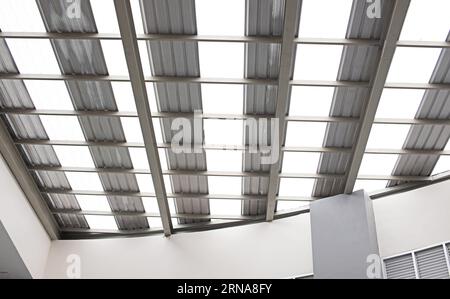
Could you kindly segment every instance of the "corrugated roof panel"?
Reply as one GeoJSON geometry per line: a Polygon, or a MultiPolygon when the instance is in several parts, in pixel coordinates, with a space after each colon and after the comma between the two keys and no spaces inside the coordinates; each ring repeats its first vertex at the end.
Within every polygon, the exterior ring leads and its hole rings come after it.
{"type": "MultiPolygon", "coordinates": [[[[99,40],[67,40],[52,40],[53,47],[62,72],[66,74],[91,75],[107,75],[108,71],[101,45],[99,40]]],[[[50,2],[40,0],[38,3],[47,31],[52,32],[97,32],[92,10],[89,1],[83,2],[81,16],[76,22],[65,14],[70,3],[63,1],[50,2]]],[[[66,82],[71,99],[76,110],[105,111],[117,111],[117,107],[110,82],[87,82],[66,82]]],[[[85,137],[89,141],[126,141],[120,118],[106,117],[86,116],[78,118],[85,137]]],[[[90,148],[95,167],[132,168],[131,160],[128,149],[98,148],[90,148]]],[[[99,176],[105,191],[139,191],[137,181],[134,175],[116,173],[118,174],[100,174],[99,176]]],[[[119,198],[112,196],[107,196],[108,200],[113,211],[120,206],[128,212],[145,212],[141,198],[119,202],[114,202],[119,198]],[[138,205],[134,204],[127,207],[123,204],[132,201],[139,201],[138,205]]],[[[116,216],[119,229],[128,230],[148,228],[146,217],[130,217],[125,220],[116,216]]]]}
{"type": "MultiPolygon", "coordinates": [[[[250,0],[246,0],[246,23],[245,33],[249,36],[281,36],[283,30],[285,1],[267,0],[260,1],[250,0]]],[[[281,50],[281,44],[251,43],[245,44],[245,78],[277,79],[279,74],[281,50]]],[[[277,95],[277,86],[253,85],[246,85],[244,88],[244,114],[275,114],[277,95]]],[[[242,193],[246,195],[266,195],[268,191],[269,178],[259,177],[244,177],[242,180],[242,193]]],[[[261,171],[268,172],[270,169],[270,165],[261,163],[261,153],[250,153],[246,152],[243,156],[243,171],[261,171]]],[[[242,200],[242,215],[260,215],[266,213],[266,202],[255,200],[242,200]]],[[[255,145],[256,140],[250,140],[248,130],[244,129],[244,144],[250,146],[255,145]]],[[[270,131],[270,121],[266,139],[270,142],[272,135],[270,131]]]]}
{"type": "MultiPolygon", "coordinates": [[[[197,34],[195,10],[195,0],[173,0],[169,1],[153,0],[140,0],[144,26],[144,32],[152,34],[197,34]]],[[[152,75],[161,76],[181,76],[200,77],[198,42],[166,41],[148,41],[147,45],[152,75]]],[[[200,84],[175,83],[155,83],[154,85],[158,109],[163,112],[193,112],[197,110],[202,110],[201,89],[200,84]]],[[[188,170],[206,170],[206,155],[204,151],[200,153],[175,153],[166,149],[166,153],[169,169],[188,170]]],[[[184,176],[174,175],[170,176],[172,187],[174,193],[208,193],[208,180],[206,176],[184,176]]],[[[175,198],[175,205],[177,213],[188,214],[210,214],[209,199],[201,199],[175,198]]],[[[161,119],[161,126],[164,142],[171,142],[173,135],[171,128],[173,119],[161,119]]],[[[203,144],[203,136],[197,136],[191,133],[191,140],[183,141],[195,144],[203,144]]],[[[178,218],[180,224],[209,221],[178,218]]],[[[192,129],[192,120],[190,120],[192,129]]]]}
{"type": "MultiPolygon", "coordinates": [[[[373,75],[379,55],[379,48],[372,46],[344,46],[342,57],[337,78],[338,80],[357,81],[369,81],[373,75]]],[[[362,1],[353,1],[352,9],[346,36],[350,38],[381,39],[384,30],[387,26],[386,21],[390,18],[368,18],[366,14],[367,8],[370,4],[362,1]]],[[[368,88],[342,87],[337,87],[334,93],[330,116],[339,117],[359,117],[363,106],[368,96],[368,88]]],[[[356,136],[358,129],[358,124],[354,123],[328,123],[323,145],[326,147],[352,147],[356,140],[356,136]]],[[[318,173],[344,174],[348,167],[350,160],[350,154],[346,153],[325,153],[321,155],[318,169],[318,173]]],[[[316,179],[312,196],[324,197],[341,193],[345,185],[343,179],[316,179]]],[[[387,16],[391,14],[392,10],[392,5],[391,1],[382,1],[382,15],[387,16]]]]}
{"type": "MultiPolygon", "coordinates": [[[[2,118],[5,122],[13,138],[20,139],[49,139],[40,120],[39,116],[25,115],[2,115],[2,118]]],[[[35,108],[23,80],[2,80],[0,83],[0,108],[22,108],[33,109],[35,108]]],[[[52,146],[45,146],[23,145],[18,148],[25,162],[29,165],[61,166],[52,146]]],[[[34,172],[32,174],[38,186],[44,189],[56,188],[67,189],[71,189],[67,179],[63,173],[56,174],[52,173],[38,173],[34,172]]],[[[42,195],[50,207],[56,209],[79,209],[75,196],[71,195],[50,197],[47,195],[42,195]]],[[[19,73],[5,41],[0,39],[0,72],[7,73],[19,73]]],[[[87,227],[86,221],[83,216],[71,217],[75,221],[70,221],[69,217],[63,216],[57,219],[58,223],[62,224],[66,227],[82,226],[87,227]]]]}
{"type": "MultiPolygon", "coordinates": [[[[412,125],[402,148],[410,149],[443,150],[450,139],[450,126],[442,125],[412,125]]],[[[417,119],[442,119],[440,120],[450,119],[450,92],[445,90],[426,90],[420,105],[415,117],[417,119]]],[[[403,155],[399,157],[392,173],[397,175],[430,176],[439,158],[437,155],[415,155],[403,155]]],[[[450,49],[443,49],[432,75],[430,79],[430,83],[450,83],[450,49]]],[[[391,186],[406,183],[403,181],[390,181],[387,186],[391,186]]],[[[450,41],[450,34],[447,40],[450,41]]]]}

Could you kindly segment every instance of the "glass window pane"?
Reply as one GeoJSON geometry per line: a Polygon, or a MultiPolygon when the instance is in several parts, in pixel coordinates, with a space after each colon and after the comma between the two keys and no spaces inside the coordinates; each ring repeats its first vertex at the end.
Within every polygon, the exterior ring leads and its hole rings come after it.
{"type": "Polygon", "coordinates": [[[153,193],[155,192],[152,178],[150,174],[136,174],[136,178],[138,183],[140,192],[153,193]]]}
{"type": "Polygon", "coordinates": [[[94,191],[102,191],[104,190],[102,186],[101,182],[97,173],[91,173],[71,172],[65,172],[67,178],[73,190],[94,191]]]}
{"type": "Polygon", "coordinates": [[[201,76],[203,77],[222,78],[243,78],[244,70],[244,43],[225,43],[203,42],[198,42],[199,52],[199,56],[201,76]]]}
{"type": "Polygon", "coordinates": [[[107,212],[111,212],[111,209],[108,202],[107,198],[104,196],[99,196],[81,195],[77,195],[77,200],[80,206],[83,211],[94,211],[107,212]]]}
{"type": "Polygon", "coordinates": [[[195,6],[197,19],[198,34],[205,35],[232,35],[243,36],[245,27],[245,1],[239,0],[196,0],[195,6]]]}
{"type": "Polygon", "coordinates": [[[410,40],[443,41],[446,39],[450,28],[450,20],[448,13],[450,10],[450,1],[446,0],[412,0],[409,6],[407,15],[402,30],[400,40],[410,40]]]}
{"type": "Polygon", "coordinates": [[[384,89],[377,109],[376,118],[399,118],[414,119],[415,115],[417,112],[423,96],[424,92],[423,90],[404,89],[384,89]]]}
{"type": "Polygon", "coordinates": [[[138,118],[123,117],[121,120],[126,139],[127,142],[131,142],[142,143],[144,142],[140,125],[139,120],[138,118]]]}
{"type": "Polygon", "coordinates": [[[285,152],[283,155],[282,173],[306,173],[310,174],[318,172],[317,171],[320,157],[320,153],[314,153],[292,152],[285,152]]]}
{"type": "Polygon", "coordinates": [[[49,40],[27,39],[7,39],[7,43],[13,57],[20,73],[25,74],[61,74],[55,55],[49,40]]]}
{"type": "Polygon", "coordinates": [[[445,172],[450,171],[450,156],[440,156],[438,161],[434,169],[433,170],[432,174],[437,174],[445,172]]]}
{"type": "Polygon", "coordinates": [[[135,103],[134,96],[131,85],[131,83],[127,82],[111,82],[117,107],[119,111],[134,112],[136,111],[136,107],[135,103]]]}
{"type": "Polygon", "coordinates": [[[326,127],[326,123],[299,122],[288,122],[287,129],[286,142],[286,146],[294,146],[317,147],[321,147],[323,143],[326,127]]]}
{"type": "Polygon", "coordinates": [[[296,54],[294,74],[294,79],[303,80],[329,80],[333,81],[336,80],[340,63],[342,51],[342,46],[337,45],[335,46],[311,45],[298,45],[296,54]]]}
{"type": "Polygon", "coordinates": [[[224,200],[218,199],[213,199],[211,200],[210,201],[210,209],[211,215],[241,215],[241,202],[238,200],[230,200],[222,199],[224,200]]]}
{"type": "Polygon", "coordinates": [[[405,141],[409,131],[411,125],[392,125],[378,124],[374,124],[372,127],[367,146],[366,148],[371,149],[401,149],[405,141]]]}
{"type": "Polygon", "coordinates": [[[24,83],[36,108],[36,109],[49,110],[73,110],[74,108],[65,83],[62,81],[33,80],[25,80],[24,83]]]}
{"type": "Polygon", "coordinates": [[[85,217],[88,223],[90,228],[94,230],[96,229],[101,230],[117,230],[118,228],[115,220],[113,216],[104,216],[90,215],[86,215],[85,217]]]}
{"type": "Polygon", "coordinates": [[[299,32],[299,37],[341,38],[344,38],[346,34],[347,26],[349,20],[352,4],[352,0],[303,0],[301,14],[299,32]]]}
{"type": "Polygon", "coordinates": [[[310,179],[288,178],[281,178],[280,181],[279,192],[279,196],[291,196],[306,197],[310,197],[312,193],[314,183],[315,179],[310,179]]]}
{"type": "Polygon", "coordinates": [[[122,42],[118,40],[101,40],[102,49],[108,70],[109,75],[117,75],[128,76],[128,69],[122,44],[122,42]]]}
{"type": "Polygon", "coordinates": [[[242,144],[243,140],[243,121],[239,120],[225,120],[209,119],[205,119],[204,122],[204,126],[205,144],[212,145],[238,145],[242,144]]]}
{"type": "Polygon", "coordinates": [[[67,116],[52,116],[42,115],[40,117],[44,127],[50,140],[58,140],[81,141],[85,141],[85,139],[78,120],[77,117],[67,116]]]}
{"type": "Polygon", "coordinates": [[[201,88],[202,92],[203,112],[205,113],[220,114],[243,114],[243,95],[244,93],[242,85],[226,84],[202,84],[201,88]]]}
{"type": "Polygon", "coordinates": [[[213,150],[207,150],[206,153],[207,162],[207,166],[208,170],[215,171],[233,171],[240,172],[242,169],[242,151],[213,150]]]}
{"type": "Polygon", "coordinates": [[[214,177],[210,176],[212,177],[208,177],[209,192],[210,194],[233,195],[237,195],[241,194],[241,184],[242,178],[238,177],[214,177]]]}
{"type": "Polygon", "coordinates": [[[0,27],[1,31],[6,32],[44,32],[46,31],[38,8],[35,0],[1,0],[0,19],[0,27]]]}
{"type": "Polygon", "coordinates": [[[387,82],[425,83],[428,83],[430,79],[442,49],[430,48],[413,48],[397,47],[387,78],[387,82]]]}
{"type": "Polygon", "coordinates": [[[291,95],[289,115],[294,116],[329,116],[332,101],[334,92],[334,88],[330,87],[319,87],[297,86],[292,87],[291,95]]]}
{"type": "Polygon", "coordinates": [[[95,167],[91,154],[87,146],[53,146],[53,150],[54,149],[60,162],[63,167],[91,167],[91,168],[95,167]]]}
{"type": "Polygon", "coordinates": [[[110,0],[107,1],[103,0],[90,0],[91,5],[97,28],[98,32],[103,33],[120,33],[119,27],[118,25],[116,11],[114,6],[114,2],[110,0]]]}
{"type": "Polygon", "coordinates": [[[398,159],[398,155],[378,154],[364,154],[362,162],[359,171],[359,175],[389,175],[391,174],[398,159]]]}

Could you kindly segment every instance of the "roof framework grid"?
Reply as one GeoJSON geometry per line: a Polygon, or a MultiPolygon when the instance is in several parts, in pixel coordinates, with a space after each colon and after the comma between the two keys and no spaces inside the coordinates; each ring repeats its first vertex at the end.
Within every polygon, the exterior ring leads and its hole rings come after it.
{"type": "Polygon", "coordinates": [[[134,96],[147,155],[148,161],[152,175],[153,183],[160,213],[163,230],[165,235],[168,236],[172,234],[173,230],[165,186],[162,174],[160,158],[157,150],[155,133],[151,119],[150,105],[148,99],[147,90],[145,84],[142,66],[132,14],[131,7],[129,1],[123,0],[115,0],[114,2],[120,30],[124,48],[134,96]]]}
{"type": "MultiPolygon", "coordinates": [[[[245,32],[246,36],[280,37],[282,33],[283,27],[285,1],[263,0],[265,1],[250,0],[246,0],[246,28],[245,32]]],[[[281,44],[259,43],[257,44],[245,44],[245,78],[261,78],[274,79],[278,78],[280,65],[281,44]]],[[[263,85],[246,85],[244,88],[244,113],[251,118],[259,115],[274,116],[277,96],[277,86],[263,85]]],[[[242,178],[242,194],[265,195],[268,193],[269,177],[242,178]]],[[[252,172],[256,171],[268,173],[270,169],[270,164],[262,164],[261,153],[253,153],[245,152],[243,156],[243,170],[252,172]]],[[[255,126],[254,119],[245,122],[244,133],[244,142],[245,146],[258,146],[259,141],[266,139],[269,146],[272,136],[270,121],[269,117],[267,129],[263,132],[268,136],[258,136],[255,138],[249,134],[254,134],[250,126],[255,126]]],[[[253,201],[242,201],[242,215],[264,215],[266,212],[266,203],[258,201],[253,201]]],[[[258,125],[263,125],[260,121],[258,125]]]]}
{"type": "MultiPolygon", "coordinates": [[[[295,47],[294,40],[296,36],[296,30],[300,15],[301,5],[301,1],[292,0],[285,3],[284,23],[283,28],[280,61],[280,68],[278,78],[277,94],[276,103],[275,116],[279,121],[279,126],[278,131],[274,132],[279,139],[279,144],[280,148],[284,141],[286,129],[285,119],[289,104],[290,87],[289,82],[292,78],[295,53],[295,47]]],[[[267,196],[266,221],[273,221],[276,206],[276,197],[279,187],[279,173],[281,169],[281,159],[279,156],[275,163],[270,165],[270,175],[267,196]]],[[[274,154],[273,149],[271,154],[274,154]]],[[[282,153],[281,150],[277,152],[282,153]]]]}
{"type": "MultiPolygon", "coordinates": [[[[352,46],[344,46],[337,79],[343,81],[368,81],[373,77],[376,62],[379,58],[379,48],[372,46],[352,46]]],[[[360,38],[372,40],[380,40],[387,29],[387,24],[392,11],[392,1],[382,1],[382,18],[369,18],[366,13],[369,3],[362,1],[353,1],[346,38],[360,38]]],[[[359,119],[369,92],[368,87],[336,87],[334,93],[330,112],[330,116],[337,117],[354,117],[359,119]]],[[[355,142],[360,123],[329,123],[327,127],[323,146],[328,147],[352,147],[355,142]]],[[[318,168],[318,173],[344,174],[349,166],[351,154],[347,153],[325,153],[321,156],[318,168]]],[[[344,189],[345,178],[337,179],[322,179],[316,180],[312,196],[328,196],[341,193],[344,189]]]]}
{"type": "MultiPolygon", "coordinates": [[[[100,41],[90,40],[51,40],[52,45],[60,67],[63,74],[95,75],[108,75],[108,70],[100,41]]],[[[72,18],[66,13],[71,3],[63,1],[55,1],[42,0],[37,1],[47,32],[98,32],[90,3],[86,1],[80,3],[81,14],[79,18],[72,18]]],[[[110,82],[83,81],[85,82],[65,81],[75,110],[106,111],[117,111],[113,90],[110,82]]],[[[120,118],[114,118],[91,116],[77,117],[87,141],[113,141],[126,142],[120,118]]],[[[107,148],[89,147],[95,166],[99,168],[133,168],[128,148],[107,148]]],[[[139,192],[139,187],[135,176],[126,174],[106,174],[98,174],[104,190],[109,191],[125,190],[139,192]]],[[[142,200],[137,198],[107,196],[112,211],[121,211],[141,213],[145,212],[142,200]]],[[[118,229],[125,230],[145,229],[149,228],[146,218],[140,217],[125,217],[120,216],[115,217],[118,229]]]]}
{"type": "MultiPolygon", "coordinates": [[[[423,149],[440,151],[444,149],[450,138],[450,125],[445,125],[433,124],[427,125],[412,125],[403,146],[404,149],[423,149]]],[[[425,120],[450,120],[450,91],[446,90],[426,90],[424,94],[418,110],[415,116],[416,119],[425,120]]],[[[393,175],[403,175],[430,176],[438,161],[440,155],[416,155],[412,154],[399,156],[398,160],[392,172],[393,175]]],[[[429,81],[430,84],[439,83],[437,84],[450,83],[450,53],[449,49],[442,49],[438,60],[432,75],[429,81]]],[[[403,181],[390,181],[388,186],[392,186],[406,182],[403,181]]],[[[447,42],[450,41],[450,32],[447,38],[447,42]]]]}
{"type": "Polygon", "coordinates": [[[382,38],[383,44],[374,76],[371,79],[371,85],[369,94],[363,108],[357,138],[353,146],[353,151],[349,165],[346,171],[346,178],[344,192],[349,193],[353,192],[353,190],[364,152],[375,116],[378,105],[387,77],[390,66],[395,52],[396,46],[407,12],[410,2],[409,0],[399,0],[394,2],[393,8],[386,31],[382,38]]]}
{"type": "MultiPolygon", "coordinates": [[[[195,0],[174,0],[170,1],[156,0],[144,0],[140,2],[145,34],[186,34],[195,35],[197,31],[195,8],[195,0]]],[[[197,41],[147,41],[147,46],[152,75],[157,76],[180,77],[200,77],[198,45],[197,41]]],[[[201,87],[199,83],[167,82],[154,82],[154,89],[159,112],[181,113],[202,111],[201,87]]],[[[165,152],[169,169],[174,170],[206,170],[206,151],[188,153],[183,152],[179,153],[167,148],[165,152]]],[[[191,193],[208,194],[208,178],[203,176],[187,176],[170,175],[171,185],[174,193],[191,193]]],[[[210,211],[209,199],[183,198],[175,199],[176,212],[182,214],[203,214],[208,215],[210,211]]],[[[171,130],[174,118],[160,119],[162,133],[164,142],[171,143],[175,132],[171,130]]],[[[183,140],[183,144],[199,145],[203,144],[203,134],[192,132],[190,140],[183,140]],[[200,134],[202,139],[194,138],[200,134]]],[[[197,219],[177,218],[180,224],[209,221],[209,219],[197,219]]],[[[189,125],[194,129],[194,122],[191,118],[189,125]]]]}

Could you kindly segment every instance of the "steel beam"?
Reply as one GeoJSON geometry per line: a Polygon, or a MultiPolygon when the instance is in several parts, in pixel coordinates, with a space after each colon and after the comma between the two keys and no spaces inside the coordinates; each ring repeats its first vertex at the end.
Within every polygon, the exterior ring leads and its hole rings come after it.
{"type": "MultiPolygon", "coordinates": [[[[289,99],[291,74],[295,57],[295,40],[298,17],[297,16],[298,9],[301,4],[298,0],[285,0],[285,6],[284,21],[282,38],[280,62],[280,68],[279,72],[275,116],[279,121],[279,130],[274,132],[275,136],[279,141],[280,150],[281,149],[283,136],[285,136],[286,126],[285,120],[289,99]]],[[[274,218],[275,208],[279,182],[279,175],[281,160],[278,156],[277,161],[270,166],[270,174],[267,198],[266,220],[271,222],[274,218]]]]}
{"type": "Polygon", "coordinates": [[[136,35],[130,2],[127,0],[114,0],[115,8],[124,50],[130,78],[138,115],[143,137],[148,160],[161,218],[163,228],[165,236],[171,236],[173,229],[168,202],[160,162],[159,154],[156,145],[156,139],[152,121],[151,120],[151,114],[141,61],[136,35]]]}
{"type": "Polygon", "coordinates": [[[372,126],[381,96],[395,51],[397,42],[399,38],[404,21],[410,4],[410,0],[396,0],[394,6],[385,37],[384,37],[382,49],[379,58],[374,77],[372,78],[369,96],[363,108],[356,142],[353,147],[353,151],[349,166],[346,173],[346,180],[344,190],[345,193],[352,193],[353,191],[368,140],[372,126]]]}

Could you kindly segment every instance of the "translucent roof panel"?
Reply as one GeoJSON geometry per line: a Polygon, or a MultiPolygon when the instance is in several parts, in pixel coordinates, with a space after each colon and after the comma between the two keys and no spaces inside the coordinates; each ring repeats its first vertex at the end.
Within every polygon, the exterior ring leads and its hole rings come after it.
{"type": "Polygon", "coordinates": [[[102,49],[107,66],[109,75],[115,75],[128,76],[128,70],[127,66],[124,52],[122,42],[118,40],[101,40],[102,49]]]}
{"type": "Polygon", "coordinates": [[[59,110],[73,110],[74,108],[72,103],[68,92],[67,87],[64,81],[40,80],[25,80],[24,83],[36,108],[37,109],[48,110],[52,109],[59,110]]]}
{"type": "Polygon", "coordinates": [[[386,188],[388,181],[384,180],[356,180],[356,182],[353,190],[356,191],[360,190],[364,190],[369,193],[376,191],[382,190],[386,188]]]}
{"type": "Polygon", "coordinates": [[[423,90],[407,89],[384,89],[377,109],[376,118],[397,118],[414,119],[415,115],[417,112],[423,96],[424,92],[423,90]]]}
{"type": "Polygon", "coordinates": [[[377,124],[373,124],[367,145],[367,149],[401,149],[405,141],[409,131],[411,125],[393,125],[377,124]]]}
{"type": "Polygon", "coordinates": [[[147,94],[151,112],[157,112],[158,110],[154,85],[153,83],[146,83],[147,94]]]}
{"type": "Polygon", "coordinates": [[[294,73],[294,80],[336,80],[340,63],[343,47],[339,45],[329,45],[325,46],[321,45],[298,45],[296,55],[294,73]]]}
{"type": "Polygon", "coordinates": [[[86,141],[82,131],[77,117],[69,116],[52,116],[42,115],[40,117],[47,134],[50,140],[57,140],[80,141],[86,141]]]}
{"type": "Polygon", "coordinates": [[[85,215],[85,217],[88,223],[90,228],[96,230],[117,230],[118,228],[114,217],[112,216],[105,216],[89,215],[85,215]]]}
{"type": "MultiPolygon", "coordinates": [[[[139,186],[140,191],[143,192],[149,193],[153,193],[155,192],[152,178],[150,174],[137,174],[135,175],[139,186]]],[[[168,187],[167,185],[166,188],[168,187]]]]}
{"type": "Polygon", "coordinates": [[[90,0],[91,5],[98,32],[103,33],[120,33],[119,27],[118,25],[116,13],[113,1],[109,0],[105,1],[106,0],[90,0]]]}
{"type": "Polygon", "coordinates": [[[397,47],[387,78],[387,82],[423,83],[428,83],[435,67],[441,51],[441,49],[431,48],[419,48],[397,47]]]}
{"type": "Polygon", "coordinates": [[[142,40],[138,40],[138,45],[141,59],[141,63],[144,75],[144,76],[148,77],[152,76],[148,51],[147,44],[147,42],[142,40]]]}
{"type": "Polygon", "coordinates": [[[130,0],[131,7],[132,9],[132,13],[135,25],[135,29],[137,34],[143,34],[144,32],[143,22],[142,19],[142,15],[140,7],[140,0],[130,0]]]}
{"type": "Polygon", "coordinates": [[[58,65],[51,45],[49,40],[41,39],[7,39],[7,43],[20,73],[25,74],[59,74],[61,73],[58,65]]]}
{"type": "Polygon", "coordinates": [[[300,20],[299,35],[301,37],[339,38],[345,38],[348,23],[352,5],[352,0],[302,0],[302,12],[300,20]]]}
{"type": "Polygon", "coordinates": [[[35,0],[1,0],[0,21],[0,30],[4,32],[44,32],[46,31],[38,8],[35,0]]]}
{"type": "Polygon", "coordinates": [[[115,100],[119,111],[135,112],[136,111],[136,107],[133,93],[131,83],[127,82],[111,82],[112,87],[114,94],[115,100]]]}
{"type": "MultiPolygon", "coordinates": [[[[143,203],[146,213],[154,213],[159,214],[159,208],[158,203],[156,197],[152,198],[144,198],[142,199],[143,203]]],[[[170,203],[170,200],[169,201],[170,203]]]]}
{"type": "Polygon", "coordinates": [[[446,0],[412,0],[410,4],[400,37],[400,40],[407,40],[444,41],[447,37],[450,27],[450,20],[448,13],[450,10],[450,1],[446,0]]]}
{"type": "Polygon", "coordinates": [[[245,27],[245,1],[239,0],[196,0],[195,6],[197,21],[198,34],[203,35],[228,35],[243,36],[245,27]]]}
{"type": "Polygon", "coordinates": [[[288,178],[281,178],[280,181],[279,192],[279,196],[291,196],[306,197],[310,197],[312,193],[314,183],[315,179],[310,179],[288,178]]]}
{"type": "Polygon", "coordinates": [[[104,196],[99,196],[81,195],[77,195],[77,200],[80,206],[83,211],[91,211],[110,212],[111,210],[107,198],[104,196]]]}
{"type": "Polygon", "coordinates": [[[298,86],[293,86],[291,91],[291,95],[289,115],[294,116],[329,116],[332,101],[334,92],[334,88],[330,87],[320,87],[298,86]]]}
{"type": "Polygon", "coordinates": [[[94,191],[102,191],[104,190],[102,186],[101,182],[97,173],[91,173],[71,172],[65,172],[67,178],[73,190],[94,191]]]}
{"type": "Polygon", "coordinates": [[[323,143],[326,127],[326,123],[300,122],[288,122],[287,128],[286,139],[286,146],[294,146],[317,147],[321,147],[323,143]]]}
{"type": "Polygon", "coordinates": [[[205,119],[204,122],[204,128],[205,144],[212,145],[225,145],[230,146],[237,145],[241,145],[243,141],[243,120],[227,120],[209,119],[205,119]]]}
{"type": "Polygon", "coordinates": [[[209,192],[210,194],[221,195],[227,194],[228,195],[240,195],[241,193],[241,184],[242,178],[238,177],[217,177],[212,176],[208,177],[208,182],[209,192]]]}
{"type": "Polygon", "coordinates": [[[211,113],[216,114],[243,114],[243,98],[244,90],[242,85],[228,84],[202,84],[201,88],[202,94],[203,112],[207,114],[211,113]]]}
{"type": "Polygon", "coordinates": [[[433,170],[432,174],[437,174],[445,172],[450,171],[450,156],[440,156],[438,161],[434,169],[433,170]]]}
{"type": "Polygon", "coordinates": [[[207,162],[207,166],[208,170],[213,171],[231,171],[240,172],[242,169],[242,152],[240,151],[211,150],[207,150],[206,153],[207,162]]]}
{"type": "Polygon", "coordinates": [[[398,155],[381,154],[364,154],[362,162],[359,171],[359,175],[390,175],[393,170],[398,158],[398,155]]]}
{"type": "Polygon", "coordinates": [[[149,165],[147,155],[145,148],[128,148],[133,165],[133,168],[138,169],[149,169],[149,165]]]}
{"type": "Polygon", "coordinates": [[[317,172],[318,165],[320,158],[320,153],[314,153],[292,152],[286,152],[283,154],[282,169],[282,173],[306,173],[311,174],[317,172]]]}
{"type": "Polygon", "coordinates": [[[241,202],[238,200],[215,199],[213,199],[211,200],[210,201],[210,209],[211,215],[233,215],[238,216],[236,215],[241,215],[241,202]]]}
{"type": "Polygon", "coordinates": [[[147,219],[149,226],[151,229],[156,228],[160,228],[162,227],[162,223],[161,218],[157,217],[147,217],[147,219]]]}
{"type": "Polygon", "coordinates": [[[198,42],[200,62],[200,72],[202,77],[223,78],[243,78],[244,72],[244,43],[225,43],[203,42],[198,42]]]}
{"type": "Polygon", "coordinates": [[[142,132],[138,118],[124,117],[122,117],[121,120],[127,143],[128,142],[132,142],[143,143],[143,139],[142,132]]]}
{"type": "Polygon", "coordinates": [[[53,150],[54,149],[60,162],[63,167],[95,167],[91,154],[87,146],[53,146],[53,150]]]}

